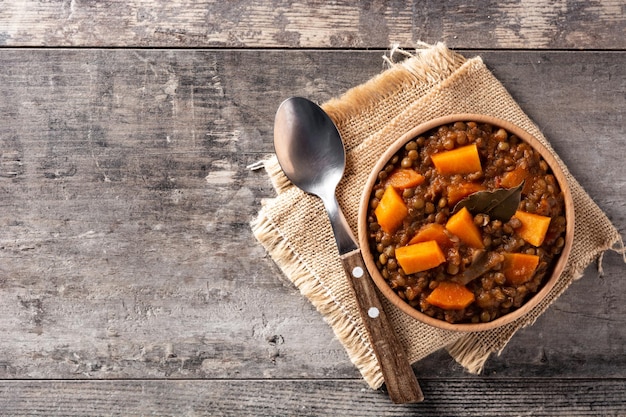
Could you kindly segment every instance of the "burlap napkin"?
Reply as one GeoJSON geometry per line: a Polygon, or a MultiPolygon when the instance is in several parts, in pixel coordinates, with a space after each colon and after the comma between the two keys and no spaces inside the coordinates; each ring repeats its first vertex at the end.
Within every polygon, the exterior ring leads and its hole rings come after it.
{"type": "MultiPolygon", "coordinates": [[[[338,188],[338,200],[355,234],[358,205],[363,186],[374,163],[383,150],[412,127],[433,118],[454,113],[482,113],[510,121],[530,132],[551,149],[543,135],[486,67],[479,56],[468,60],[441,44],[433,46],[422,45],[414,54],[397,64],[389,60],[390,67],[364,84],[353,88],[340,97],[321,105],[335,122],[345,142],[347,157],[345,176],[338,188]]],[[[346,280],[329,223],[321,201],[296,189],[283,175],[273,156],[264,165],[277,192],[277,197],[264,201],[258,216],[252,223],[253,233],[288,278],[315,306],[329,324],[368,384],[373,388],[379,388],[384,381],[346,280]]],[[[479,373],[491,353],[501,350],[517,330],[534,322],[545,310],[591,262],[620,241],[618,231],[569,173],[558,157],[565,172],[574,198],[576,223],[573,248],[565,270],[546,300],[514,323],[494,330],[478,333],[460,333],[433,328],[411,318],[384,300],[390,320],[412,363],[442,348],[446,348],[451,355],[470,372],[479,373]]]]}

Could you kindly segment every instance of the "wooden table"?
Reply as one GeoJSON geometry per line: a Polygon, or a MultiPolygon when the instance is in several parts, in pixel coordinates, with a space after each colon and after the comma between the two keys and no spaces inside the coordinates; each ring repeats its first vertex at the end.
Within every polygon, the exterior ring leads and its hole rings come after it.
{"type": "Polygon", "coordinates": [[[626,416],[626,285],[622,255],[609,251],[602,261],[603,276],[594,265],[534,325],[519,332],[501,354],[490,359],[482,376],[468,375],[442,351],[414,365],[427,400],[420,405],[396,406],[383,392],[369,390],[320,315],[283,276],[251,234],[249,225],[263,199],[275,195],[265,173],[246,168],[272,153],[272,124],[277,105],[289,95],[302,95],[322,103],[382,71],[382,57],[394,42],[410,50],[417,41],[442,42],[470,57],[479,54],[531,118],[539,125],[574,175],[623,234],[625,227],[626,10],[622,0],[470,2],[346,1],[168,1],[0,0],[0,225],[0,415],[331,415],[626,416]]]}

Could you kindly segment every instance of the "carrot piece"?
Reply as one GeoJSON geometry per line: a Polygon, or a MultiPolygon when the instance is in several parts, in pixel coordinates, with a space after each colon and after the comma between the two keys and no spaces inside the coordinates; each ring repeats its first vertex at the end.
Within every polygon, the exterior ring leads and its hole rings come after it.
{"type": "Polygon", "coordinates": [[[527,177],[528,173],[526,169],[518,165],[514,170],[503,173],[500,183],[501,187],[506,188],[511,188],[516,187],[522,183],[527,177]]]}
{"type": "Polygon", "coordinates": [[[476,192],[485,190],[486,188],[481,184],[470,182],[464,182],[460,183],[454,183],[449,185],[447,189],[448,193],[447,196],[448,202],[448,206],[452,207],[458,202],[464,198],[476,192]]]}
{"type": "Polygon", "coordinates": [[[442,251],[436,241],[431,240],[397,248],[395,251],[395,256],[398,262],[406,274],[411,274],[427,270],[435,267],[446,261],[442,251]]]}
{"type": "Polygon", "coordinates": [[[441,175],[466,174],[482,171],[478,150],[476,144],[469,145],[431,155],[431,159],[437,170],[441,175]]]}
{"type": "Polygon", "coordinates": [[[441,248],[448,248],[452,246],[452,242],[448,236],[445,232],[445,228],[441,225],[437,223],[430,223],[421,227],[415,235],[411,239],[408,243],[409,245],[428,241],[432,240],[436,241],[441,248]]]}
{"type": "Polygon", "coordinates": [[[522,224],[515,232],[527,242],[537,247],[542,245],[549,227],[551,218],[549,217],[517,210],[514,216],[520,220],[522,224]]]}
{"type": "Polygon", "coordinates": [[[375,210],[375,213],[378,223],[384,232],[391,234],[401,225],[403,220],[408,214],[408,208],[394,187],[388,186],[385,190],[384,194],[375,210]]]}
{"type": "Polygon", "coordinates": [[[453,282],[440,282],[439,284],[425,300],[430,304],[448,310],[460,310],[465,308],[471,304],[475,299],[474,293],[461,284],[453,282]]]}
{"type": "Polygon", "coordinates": [[[519,253],[505,253],[503,267],[502,271],[504,274],[508,283],[514,285],[520,285],[526,283],[532,278],[539,263],[539,256],[535,255],[519,253]]]}
{"type": "Polygon", "coordinates": [[[481,232],[476,225],[472,216],[467,207],[463,207],[462,209],[450,217],[445,226],[447,230],[455,235],[462,241],[469,246],[480,249],[484,248],[481,232]]]}
{"type": "Polygon", "coordinates": [[[410,169],[399,168],[391,173],[386,182],[386,186],[393,186],[394,188],[403,190],[409,188],[415,187],[421,184],[425,181],[425,177],[414,170],[410,169]]]}

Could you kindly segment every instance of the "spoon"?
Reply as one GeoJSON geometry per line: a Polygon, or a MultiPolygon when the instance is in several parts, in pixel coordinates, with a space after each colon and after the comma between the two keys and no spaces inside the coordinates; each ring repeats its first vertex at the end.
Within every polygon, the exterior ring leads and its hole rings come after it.
{"type": "Polygon", "coordinates": [[[378,360],[389,396],[394,403],[413,403],[423,401],[423,395],[414,372],[387,318],[366,268],[356,240],[338,204],[336,197],[336,188],[343,175],[345,166],[345,151],[342,139],[332,120],[319,106],[305,98],[293,97],[286,100],[280,105],[275,118],[274,133],[274,145],[279,164],[287,177],[292,183],[304,191],[321,198],[328,214],[343,266],[357,301],[358,308],[369,335],[373,350],[378,360]]]}

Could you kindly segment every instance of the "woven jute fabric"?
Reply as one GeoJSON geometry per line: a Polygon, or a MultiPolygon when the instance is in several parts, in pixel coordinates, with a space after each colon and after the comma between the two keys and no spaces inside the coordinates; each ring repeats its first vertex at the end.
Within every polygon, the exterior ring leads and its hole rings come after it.
{"type": "MultiPolygon", "coordinates": [[[[548,141],[484,64],[480,56],[468,59],[450,50],[443,43],[432,46],[422,46],[407,58],[397,63],[386,57],[390,67],[367,82],[322,105],[336,124],[345,143],[347,164],[344,177],[337,188],[337,196],[348,222],[356,235],[358,207],[364,184],[378,157],[393,142],[413,127],[437,117],[457,113],[479,113],[494,116],[516,124],[533,135],[554,153],[548,141]]],[[[278,195],[274,198],[265,200],[257,216],[251,224],[253,233],[285,275],[316,308],[331,327],[370,387],[379,388],[384,381],[341,264],[330,225],[321,200],[296,188],[284,176],[275,157],[269,157],[263,164],[278,195]]],[[[620,239],[618,231],[572,176],[557,155],[569,183],[574,202],[575,218],[574,243],[566,266],[557,283],[544,301],[514,323],[493,330],[476,333],[462,333],[434,328],[411,318],[383,299],[384,305],[392,325],[411,362],[417,361],[442,348],[470,372],[479,373],[490,354],[501,351],[517,330],[534,322],[585,268],[605,251],[615,246],[620,239]]]]}

